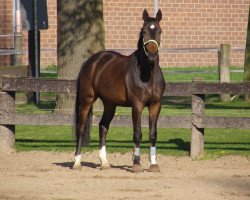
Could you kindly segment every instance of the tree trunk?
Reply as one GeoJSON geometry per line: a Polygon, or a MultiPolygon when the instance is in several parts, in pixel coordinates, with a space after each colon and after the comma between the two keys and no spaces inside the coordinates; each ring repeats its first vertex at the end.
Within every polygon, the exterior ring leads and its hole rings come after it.
{"type": "MultiPolygon", "coordinates": [[[[58,63],[58,78],[76,79],[80,69],[82,65],[90,56],[99,51],[104,50],[104,36],[103,13],[103,5],[102,0],[73,0],[69,1],[65,0],[57,0],[58,10],[58,26],[57,39],[58,47],[57,45],[58,63]]],[[[70,94],[62,94],[58,95],[57,100],[57,112],[66,113],[71,113],[74,109],[75,95],[70,94]]]]}
{"type": "MultiPolygon", "coordinates": [[[[246,44],[245,57],[244,74],[244,80],[245,82],[250,81],[250,6],[249,9],[249,14],[248,21],[247,38],[246,44]]],[[[245,99],[246,101],[250,101],[250,94],[245,94],[245,99]]]]}

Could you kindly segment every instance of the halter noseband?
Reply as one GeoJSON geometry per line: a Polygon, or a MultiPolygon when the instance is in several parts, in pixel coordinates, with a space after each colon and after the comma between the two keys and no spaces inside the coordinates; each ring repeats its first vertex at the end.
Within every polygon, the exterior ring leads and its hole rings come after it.
{"type": "Polygon", "coordinates": [[[159,52],[159,44],[157,43],[158,42],[152,39],[149,40],[145,42],[143,37],[143,48],[146,55],[148,56],[149,54],[147,51],[145,46],[150,42],[152,42],[156,44],[157,48],[157,52],[159,52]]]}

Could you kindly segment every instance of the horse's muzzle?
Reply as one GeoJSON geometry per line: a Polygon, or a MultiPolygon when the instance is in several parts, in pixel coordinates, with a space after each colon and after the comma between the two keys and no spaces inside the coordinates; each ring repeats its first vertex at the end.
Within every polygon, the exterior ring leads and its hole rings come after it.
{"type": "Polygon", "coordinates": [[[159,44],[154,40],[149,40],[143,43],[143,45],[144,51],[147,56],[148,56],[151,61],[155,59],[157,57],[159,50],[159,44]]]}
{"type": "Polygon", "coordinates": [[[153,54],[158,52],[158,48],[157,43],[153,42],[148,42],[145,47],[146,47],[148,53],[153,54]]]}

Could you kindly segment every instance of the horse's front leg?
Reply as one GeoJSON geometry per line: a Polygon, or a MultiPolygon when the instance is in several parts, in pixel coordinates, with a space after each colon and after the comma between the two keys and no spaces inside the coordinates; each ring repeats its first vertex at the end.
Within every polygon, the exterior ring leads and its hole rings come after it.
{"type": "Polygon", "coordinates": [[[140,144],[142,139],[141,122],[141,114],[143,109],[143,105],[139,104],[132,107],[132,111],[133,129],[133,140],[135,145],[134,149],[133,158],[133,163],[132,172],[142,172],[143,170],[143,169],[140,163],[140,144]]]}
{"type": "Polygon", "coordinates": [[[150,166],[148,170],[148,171],[153,172],[159,172],[160,170],[158,164],[157,166],[156,157],[156,149],[157,131],[157,122],[158,118],[161,108],[161,103],[159,102],[152,104],[149,107],[149,129],[150,129],[149,133],[150,151],[150,166]]]}

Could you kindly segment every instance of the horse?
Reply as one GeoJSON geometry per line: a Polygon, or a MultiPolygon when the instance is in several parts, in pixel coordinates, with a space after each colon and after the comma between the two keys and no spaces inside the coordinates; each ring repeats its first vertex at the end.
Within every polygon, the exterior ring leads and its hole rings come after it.
{"type": "Polygon", "coordinates": [[[143,109],[147,107],[149,111],[149,131],[150,153],[150,163],[148,171],[153,172],[159,172],[160,170],[156,160],[157,121],[161,108],[161,101],[165,88],[165,81],[159,63],[159,49],[161,38],[161,34],[162,30],[159,23],[162,18],[162,13],[159,9],[155,17],[150,17],[146,9],[142,13],[143,25],[140,32],[136,50],[131,55],[126,56],[114,51],[102,51],[95,54],[88,59],[82,66],[77,79],[77,90],[75,107],[76,121],[75,125],[76,129],[76,145],[75,160],[73,169],[81,170],[81,148],[86,134],[89,134],[91,111],[93,104],[98,97],[103,101],[104,111],[99,124],[99,158],[101,162],[101,169],[106,169],[111,167],[107,159],[106,146],[106,137],[117,106],[132,107],[133,136],[134,147],[132,172],[139,172],[144,171],[140,162],[140,144],[142,139],[141,122],[141,117],[143,109]]]}

